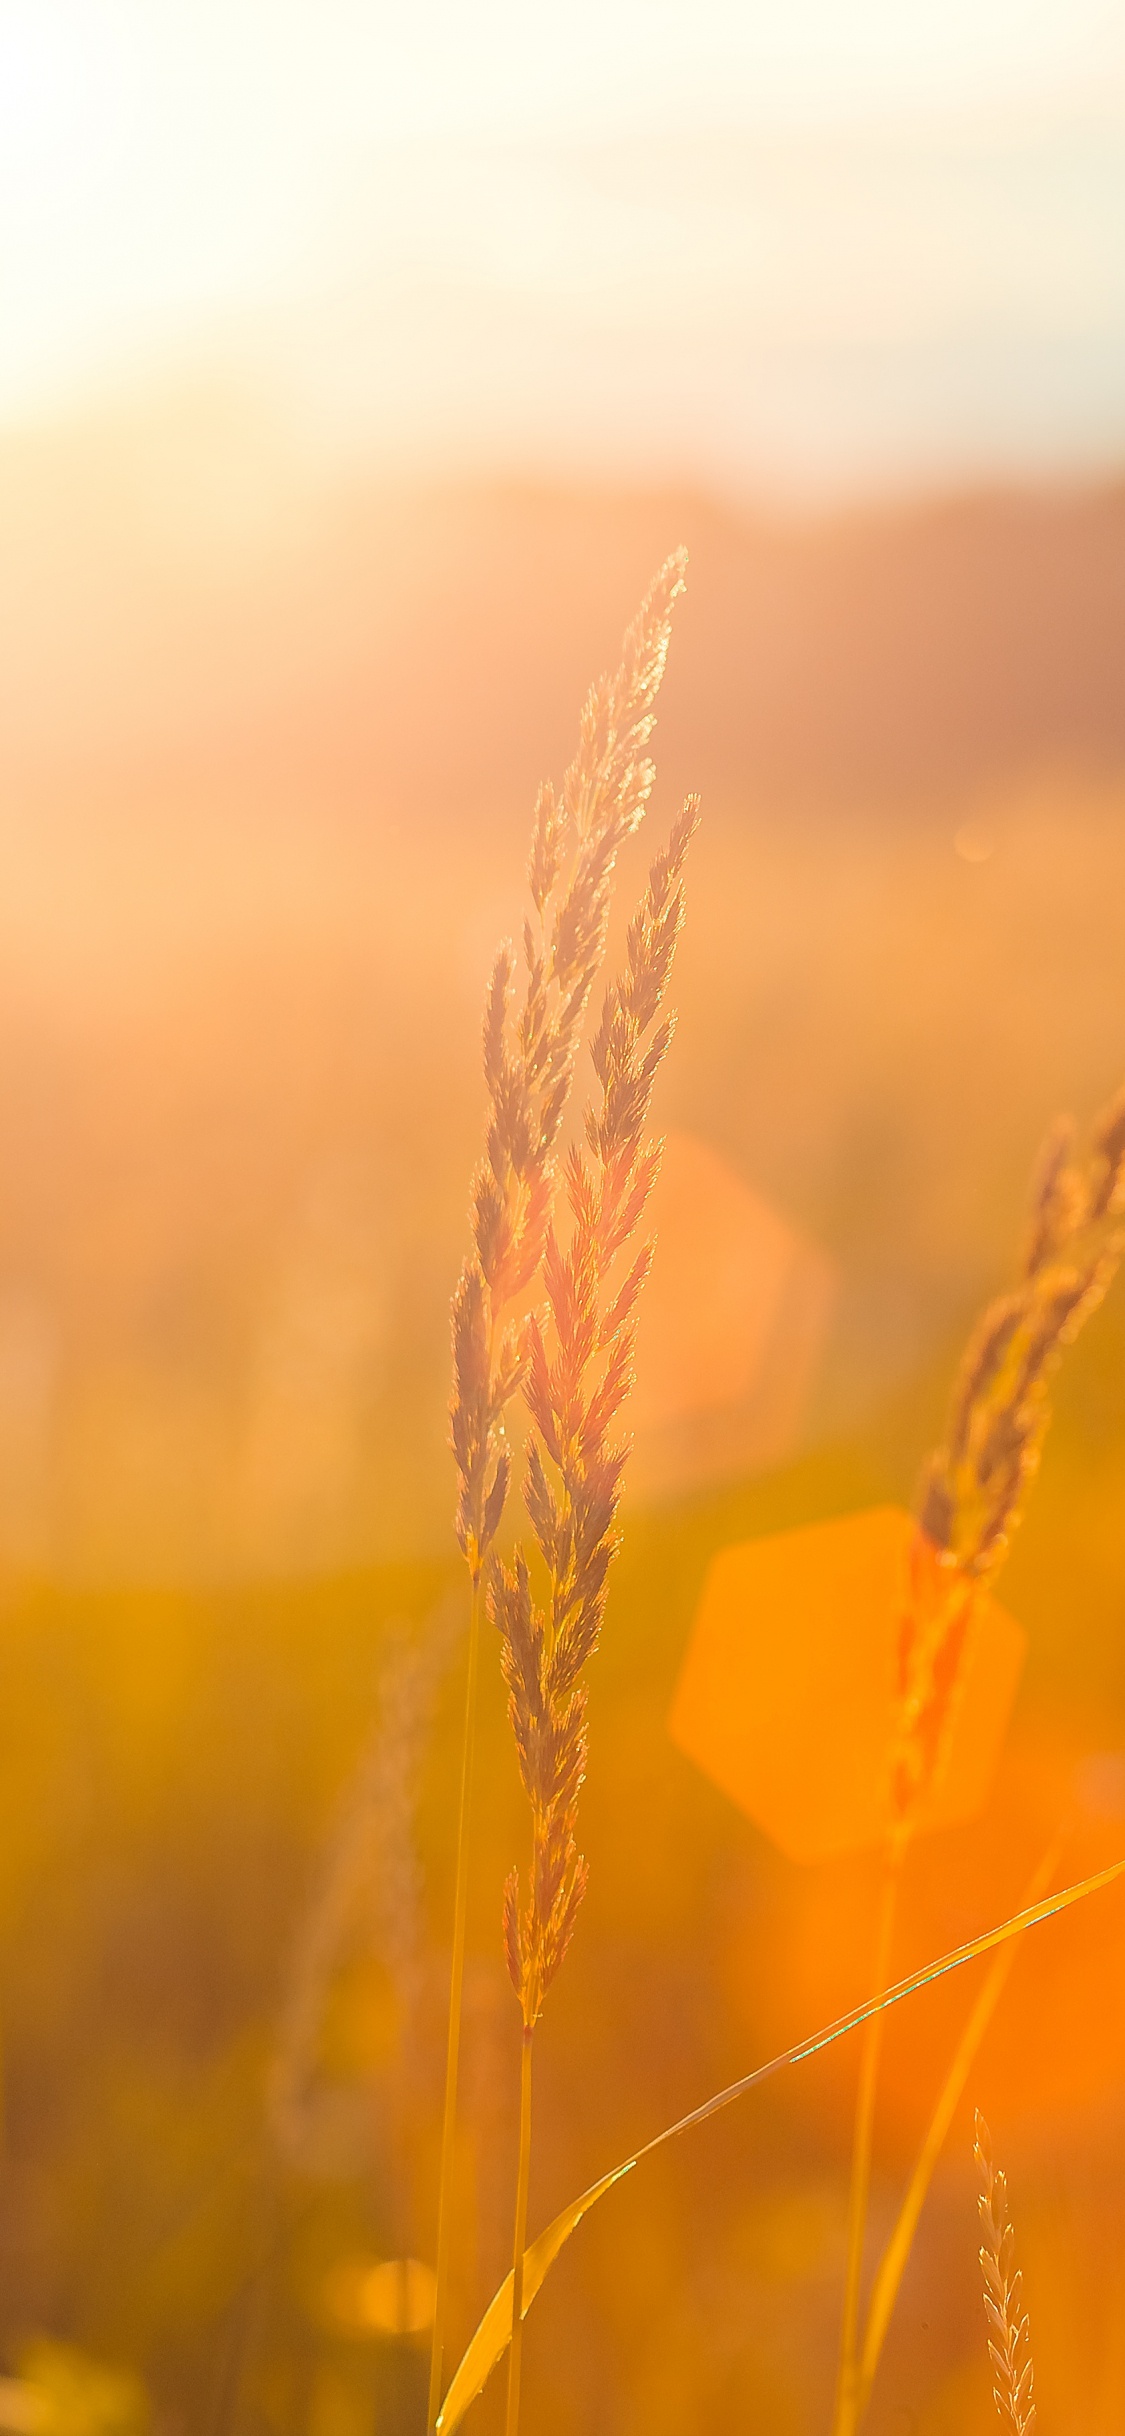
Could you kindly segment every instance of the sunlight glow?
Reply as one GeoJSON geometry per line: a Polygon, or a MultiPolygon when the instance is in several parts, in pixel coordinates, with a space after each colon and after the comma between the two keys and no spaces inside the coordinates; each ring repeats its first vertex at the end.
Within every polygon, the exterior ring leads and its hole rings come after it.
{"type": "Polygon", "coordinates": [[[897,429],[907,457],[1105,455],[1125,409],[1125,20],[1099,1],[892,6],[889,0],[798,0],[786,10],[719,0],[580,0],[563,15],[494,0],[470,12],[448,0],[418,5],[200,0],[5,0],[0,17],[0,420],[201,359],[267,369],[321,428],[349,427],[395,453],[416,433],[427,448],[559,456],[551,399],[576,405],[571,454],[616,459],[658,356],[674,394],[656,409],[649,445],[655,462],[726,471],[787,457],[801,482],[880,459],[897,429]],[[854,351],[875,350],[855,407],[854,351]],[[465,396],[448,389],[463,361],[465,396]]]}

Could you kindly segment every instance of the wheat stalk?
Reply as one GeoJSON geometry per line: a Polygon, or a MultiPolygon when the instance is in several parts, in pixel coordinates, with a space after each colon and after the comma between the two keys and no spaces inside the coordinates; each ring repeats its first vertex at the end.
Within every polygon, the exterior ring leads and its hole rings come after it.
{"type": "Polygon", "coordinates": [[[452,2196],[483,1571],[502,1519],[511,1475],[504,1416],[523,1379],[529,1352],[528,1327],[518,1312],[542,1264],[555,1185],[555,1159],[588,1003],[604,954],[617,855],[643,818],[655,773],[646,752],[668,648],[672,610],[683,588],[686,554],[680,550],[662,566],[625,635],[618,671],[593,685],[582,711],[578,749],[559,791],[545,783],[537,798],[528,871],[530,907],[523,929],[523,974],[517,997],[515,956],[509,943],[498,952],[486,1001],[483,1069],[489,1105],[485,1154],[472,1183],[469,1249],[453,1299],[451,1441],[458,1477],[456,1531],[472,1584],[461,1762],[446,2070],[439,2178],[435,2308],[428,2397],[428,2427],[434,2429],[439,2409],[452,2223],[452,2196]]]}
{"type": "Polygon", "coordinates": [[[660,1147],[645,1137],[653,1087],[673,1034],[673,1019],[661,1011],[683,916],[685,859],[698,816],[690,799],[652,869],[642,903],[629,929],[624,973],[609,988],[591,1052],[599,1090],[585,1117],[585,1145],[572,1148],[564,1171],[569,1240],[549,1227],[544,1264],[548,1312],[531,1318],[525,1395],[531,1417],[524,1497],[547,1588],[541,1602],[534,1593],[528,1555],[520,1548],[511,1564],[492,1564],[488,1604],[501,1636],[502,1662],[521,1777],[531,1810],[532,1855],[526,1896],[521,1905],[518,1871],[511,1874],[504,1895],[504,1937],[507,1965],[522,2014],[520,2142],[514,2245],[513,2333],[509,2361],[507,2436],[517,2436],[522,2349],[522,2288],[530,2159],[532,2038],[545,1996],[565,1956],[586,1886],[588,1870],[576,1844],[577,1802],[586,1767],[586,1667],[600,1636],[627,1447],[614,1434],[631,1383],[637,1304],[651,1264],[651,1242],[632,1250],[658,1170],[660,1147]]]}
{"type": "Polygon", "coordinates": [[[1037,2417],[1033,2394],[1033,2367],[1027,2311],[1023,2307],[1022,2271],[1014,2267],[1014,2232],[1009,2212],[1006,2176],[994,2161],[989,2128],[979,2110],[975,2114],[974,2154],[983,2183],[978,2205],[984,2238],[979,2254],[984,2282],[984,2307],[989,2330],[988,2347],[994,2375],[993,2394],[1000,2417],[1014,2430],[1014,2436],[1029,2436],[1037,2417]]]}

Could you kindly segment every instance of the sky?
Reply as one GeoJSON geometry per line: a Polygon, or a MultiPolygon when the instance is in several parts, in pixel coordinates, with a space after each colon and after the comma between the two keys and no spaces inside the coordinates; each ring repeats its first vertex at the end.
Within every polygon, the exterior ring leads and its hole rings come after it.
{"type": "Polygon", "coordinates": [[[84,400],[205,371],[254,385],[314,452],[692,478],[818,494],[1007,472],[1078,472],[1116,464],[1125,447],[1125,11],[1096,0],[657,0],[481,1],[291,0],[0,0],[0,428],[70,411],[84,400]]]}

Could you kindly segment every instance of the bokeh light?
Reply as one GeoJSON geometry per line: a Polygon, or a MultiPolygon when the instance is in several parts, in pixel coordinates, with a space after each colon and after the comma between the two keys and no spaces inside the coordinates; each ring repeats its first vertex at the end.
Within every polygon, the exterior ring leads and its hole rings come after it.
{"type": "MultiPolygon", "coordinates": [[[[903,1609],[912,1518],[889,1507],[726,1548],[710,1565],[670,1714],[673,1740],[794,1860],[809,1863],[875,1847],[886,1834],[889,1808],[888,1766],[894,1731],[897,1636],[903,1609]]],[[[919,1833],[979,1815],[988,1799],[1026,1651],[1026,1634],[994,1600],[983,1600],[974,1618],[969,1658],[940,1778],[918,1818],[919,1833]]]]}
{"type": "Polygon", "coordinates": [[[631,1419],[636,1441],[630,1478],[643,1495],[674,1490],[781,1462],[798,1442],[834,1301],[835,1281],[830,1263],[708,1146],[692,1136],[673,1130],[665,1142],[658,1192],[653,1207],[660,1256],[646,1295],[631,1419]]]}

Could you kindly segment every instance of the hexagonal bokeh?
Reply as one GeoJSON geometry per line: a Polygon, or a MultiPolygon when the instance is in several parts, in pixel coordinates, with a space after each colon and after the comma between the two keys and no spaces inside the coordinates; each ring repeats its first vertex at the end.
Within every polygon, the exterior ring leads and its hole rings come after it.
{"type": "MultiPolygon", "coordinates": [[[[887,1752],[892,1729],[895,1640],[913,1521],[904,1511],[887,1506],[728,1548],[715,1558],[707,1574],[669,1720],[673,1740],[793,1861],[812,1862],[876,1845],[883,1831],[887,1752]]],[[[994,1599],[982,1598],[975,1623],[945,1771],[919,1819],[921,1829],[962,1822],[979,1812],[990,1790],[1026,1650],[1024,1630],[994,1599]]]]}
{"type": "Polygon", "coordinates": [[[652,1208],[657,1253],[641,1311],[635,1387],[628,1414],[634,1441],[629,1483],[643,1494],[673,1492],[711,1478],[765,1467],[785,1459],[797,1439],[834,1301],[837,1280],[831,1262],[707,1144],[688,1133],[670,1132],[652,1208]]]}

